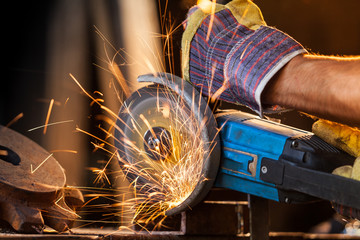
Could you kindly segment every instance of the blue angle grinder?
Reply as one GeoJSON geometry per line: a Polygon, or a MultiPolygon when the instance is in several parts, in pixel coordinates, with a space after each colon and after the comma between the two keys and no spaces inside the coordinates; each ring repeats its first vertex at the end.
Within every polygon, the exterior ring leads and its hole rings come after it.
{"type": "MultiPolygon", "coordinates": [[[[262,119],[254,115],[235,110],[214,111],[210,109],[207,99],[189,83],[178,77],[168,73],[159,73],[140,76],[137,81],[150,83],[150,85],[140,89],[127,99],[120,111],[115,130],[115,143],[121,160],[120,164],[124,169],[128,164],[136,165],[144,169],[154,168],[146,174],[158,174],[162,167],[169,166],[174,162],[173,151],[175,139],[185,142],[186,139],[201,147],[200,175],[199,179],[194,177],[196,185],[190,194],[179,203],[166,211],[167,215],[177,214],[192,207],[202,200],[212,187],[228,188],[234,190],[279,202],[292,203],[312,201],[320,198],[350,208],[357,212],[360,207],[360,182],[331,174],[334,169],[340,166],[353,164],[354,158],[320,139],[312,133],[285,125],[262,119]],[[181,130],[174,131],[174,123],[179,124],[181,130]]],[[[127,171],[126,175],[131,182],[135,182],[139,190],[149,190],[148,180],[140,176],[137,172],[127,171]]],[[[186,145],[177,154],[187,155],[186,145]]],[[[189,175],[193,173],[189,168],[189,175]]]]}

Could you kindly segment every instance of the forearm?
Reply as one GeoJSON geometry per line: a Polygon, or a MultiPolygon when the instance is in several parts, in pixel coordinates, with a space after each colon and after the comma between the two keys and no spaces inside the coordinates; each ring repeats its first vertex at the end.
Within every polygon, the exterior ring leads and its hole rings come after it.
{"type": "Polygon", "coordinates": [[[267,104],[274,104],[306,112],[321,117],[346,123],[353,125],[360,125],[360,57],[350,58],[341,58],[307,55],[299,55],[290,61],[271,81],[265,90],[262,96],[263,102],[267,104]]]}

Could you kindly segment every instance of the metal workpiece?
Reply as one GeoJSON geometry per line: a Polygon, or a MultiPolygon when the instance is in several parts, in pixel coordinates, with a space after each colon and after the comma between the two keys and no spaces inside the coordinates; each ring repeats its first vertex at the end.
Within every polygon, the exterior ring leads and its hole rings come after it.
{"type": "Polygon", "coordinates": [[[51,227],[57,231],[61,232],[69,230],[78,216],[74,210],[81,207],[84,202],[83,196],[79,190],[65,187],[66,177],[63,169],[53,156],[33,141],[18,133],[4,126],[0,126],[0,219],[9,223],[13,230],[22,233],[41,233],[46,225],[51,227]]]}

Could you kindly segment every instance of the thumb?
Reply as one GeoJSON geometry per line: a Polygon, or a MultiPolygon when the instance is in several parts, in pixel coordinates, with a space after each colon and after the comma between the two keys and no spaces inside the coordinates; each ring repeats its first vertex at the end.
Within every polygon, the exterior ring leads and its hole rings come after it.
{"type": "Polygon", "coordinates": [[[314,133],[325,141],[336,147],[341,149],[346,152],[355,157],[360,157],[360,130],[356,128],[350,127],[346,125],[321,119],[313,123],[312,130],[314,133]]]}

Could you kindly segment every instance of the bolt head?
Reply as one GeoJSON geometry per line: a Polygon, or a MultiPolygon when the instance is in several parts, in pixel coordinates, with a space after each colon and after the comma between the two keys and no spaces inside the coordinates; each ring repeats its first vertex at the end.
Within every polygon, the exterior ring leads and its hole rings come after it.
{"type": "Polygon", "coordinates": [[[299,145],[298,141],[294,140],[291,144],[291,145],[293,148],[297,148],[299,145]]]}

